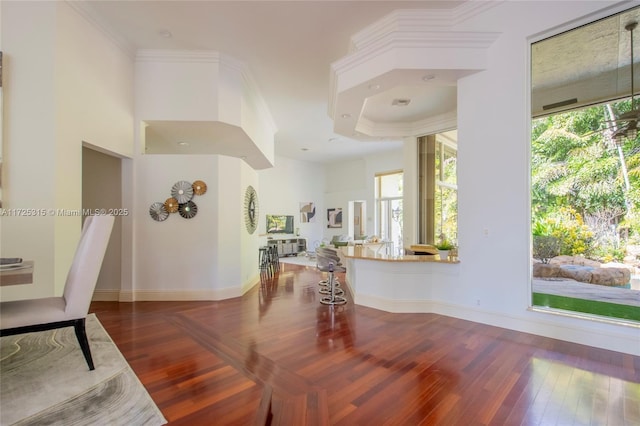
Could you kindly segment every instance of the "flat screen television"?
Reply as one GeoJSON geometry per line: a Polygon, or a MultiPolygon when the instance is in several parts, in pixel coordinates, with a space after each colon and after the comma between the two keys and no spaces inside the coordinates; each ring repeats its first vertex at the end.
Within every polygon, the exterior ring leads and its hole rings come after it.
{"type": "Polygon", "coordinates": [[[267,229],[267,233],[272,234],[294,234],[294,216],[290,215],[273,215],[267,214],[266,219],[267,229]]]}

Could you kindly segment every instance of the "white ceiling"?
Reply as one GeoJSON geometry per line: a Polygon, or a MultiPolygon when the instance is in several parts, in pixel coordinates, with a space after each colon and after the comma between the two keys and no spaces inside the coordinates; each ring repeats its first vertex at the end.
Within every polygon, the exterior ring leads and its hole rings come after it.
{"type": "MultiPolygon", "coordinates": [[[[465,1],[302,1],[107,1],[94,0],[84,3],[83,8],[106,29],[119,37],[132,52],[138,49],[212,50],[229,55],[246,64],[264,97],[278,130],[275,136],[276,155],[307,161],[322,162],[337,161],[400,147],[402,142],[376,137],[374,141],[361,141],[336,134],[329,112],[331,65],[349,54],[353,36],[395,10],[404,9],[431,9],[435,13],[460,7],[465,1]]],[[[577,97],[580,103],[620,95],[629,90],[628,45],[624,26],[628,20],[638,17],[636,10],[611,20],[584,27],[581,31],[534,46],[533,81],[537,94],[533,96],[534,113],[544,105],[577,97]],[[588,79],[595,76],[609,76],[605,83],[588,79]]],[[[403,123],[456,110],[455,74],[452,84],[426,85],[396,85],[366,99],[360,115],[370,122],[403,123]],[[392,106],[393,99],[412,99],[407,107],[392,106]]],[[[151,123],[151,132],[161,145],[171,146],[184,132],[194,140],[211,138],[212,126],[203,126],[200,135],[197,128],[173,127],[167,122],[151,123]]],[[[196,143],[188,147],[179,147],[180,152],[195,152],[207,143],[196,143]]],[[[415,80],[425,80],[427,76],[417,70],[415,80]]],[[[235,148],[226,155],[242,156],[235,148]]],[[[635,47],[640,48],[640,36],[635,47]]]]}
{"type": "MultiPolygon", "coordinates": [[[[401,142],[384,140],[364,142],[338,135],[333,130],[333,123],[328,114],[330,65],[349,53],[350,37],[396,9],[448,9],[461,5],[460,1],[174,1],[90,1],[84,8],[113,33],[121,36],[132,49],[167,49],[212,50],[227,54],[245,63],[252,74],[270,110],[278,130],[275,136],[275,155],[323,163],[401,147],[401,142]],[[173,35],[169,38],[162,36],[167,30],[173,35]]],[[[391,90],[379,95],[380,99],[367,102],[366,114],[377,119],[406,120],[405,115],[429,114],[429,107],[455,107],[455,88],[440,89],[424,98],[428,103],[421,102],[410,87],[398,88],[404,97],[411,95],[412,103],[406,108],[391,107],[389,100],[396,97],[391,90]]],[[[181,147],[181,152],[198,149],[194,147],[181,147]]],[[[166,125],[155,133],[170,132],[166,125]]],[[[171,135],[181,129],[172,129],[171,135]]]]}

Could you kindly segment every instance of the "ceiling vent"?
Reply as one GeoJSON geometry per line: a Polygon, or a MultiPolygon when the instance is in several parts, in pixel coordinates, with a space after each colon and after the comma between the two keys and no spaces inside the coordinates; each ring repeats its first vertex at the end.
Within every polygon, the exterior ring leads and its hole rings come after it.
{"type": "Polygon", "coordinates": [[[392,105],[395,106],[407,106],[410,104],[411,100],[411,99],[402,98],[400,99],[395,99],[392,101],[392,105]]]}

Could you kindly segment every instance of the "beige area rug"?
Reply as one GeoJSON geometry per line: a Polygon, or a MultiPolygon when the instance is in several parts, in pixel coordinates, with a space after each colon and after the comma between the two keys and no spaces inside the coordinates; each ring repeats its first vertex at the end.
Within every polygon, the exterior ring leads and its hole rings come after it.
{"type": "Polygon", "coordinates": [[[316,258],[311,258],[305,255],[300,255],[298,256],[290,256],[280,257],[279,260],[282,263],[292,264],[305,266],[316,267],[316,258]]]}
{"type": "Polygon", "coordinates": [[[2,337],[0,341],[0,425],[162,425],[168,423],[94,314],[87,317],[87,332],[96,369],[89,372],[72,327],[49,331],[2,337]]]}

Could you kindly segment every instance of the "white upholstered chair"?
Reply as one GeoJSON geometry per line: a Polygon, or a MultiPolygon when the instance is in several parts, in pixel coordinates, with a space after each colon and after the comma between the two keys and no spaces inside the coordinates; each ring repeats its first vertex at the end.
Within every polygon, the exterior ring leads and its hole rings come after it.
{"type": "Polygon", "coordinates": [[[72,264],[67,276],[63,296],[3,302],[0,302],[0,336],[11,335],[48,330],[65,327],[73,326],[82,351],[90,370],[95,370],[85,329],[85,321],[114,223],[114,217],[107,215],[87,217],[84,224],[81,235],[72,264]]]}

